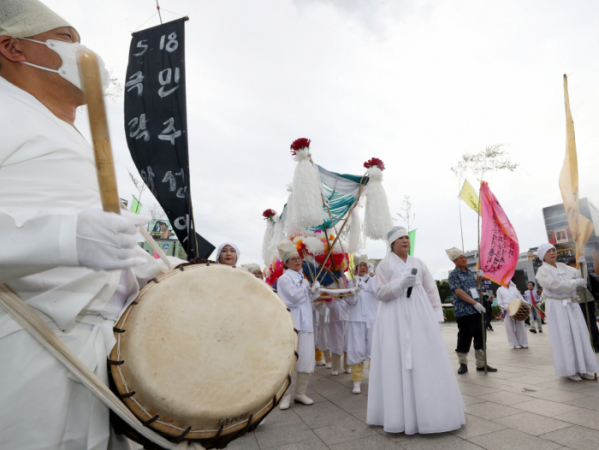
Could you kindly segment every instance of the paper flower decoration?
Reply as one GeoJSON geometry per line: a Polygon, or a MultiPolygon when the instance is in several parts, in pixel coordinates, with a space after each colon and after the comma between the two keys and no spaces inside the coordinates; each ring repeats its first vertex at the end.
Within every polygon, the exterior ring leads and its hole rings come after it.
{"type": "Polygon", "coordinates": [[[262,215],[265,220],[269,220],[273,222],[274,222],[274,217],[275,217],[277,213],[272,209],[268,209],[264,211],[262,215]]]}
{"type": "Polygon", "coordinates": [[[309,148],[311,141],[310,139],[303,138],[299,138],[294,141],[291,145],[291,152],[293,156],[296,156],[296,152],[304,148],[309,148]]]}
{"type": "Polygon", "coordinates": [[[383,161],[377,158],[372,157],[369,161],[368,161],[364,163],[364,167],[368,169],[375,166],[378,167],[381,171],[385,171],[385,167],[383,161]]]}

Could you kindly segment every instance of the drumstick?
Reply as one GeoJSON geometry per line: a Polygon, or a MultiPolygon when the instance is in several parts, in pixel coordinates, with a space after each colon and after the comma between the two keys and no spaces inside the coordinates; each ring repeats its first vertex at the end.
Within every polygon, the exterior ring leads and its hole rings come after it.
{"type": "MultiPolygon", "coordinates": [[[[87,49],[82,49],[77,54],[79,68],[88,109],[88,113],[91,132],[102,205],[105,212],[111,212],[120,215],[121,204],[118,191],[105,107],[100,73],[96,55],[87,49]]],[[[140,225],[139,231],[153,249],[165,263],[171,271],[174,267],[172,263],[145,229],[140,225]]]]}
{"type": "Polygon", "coordinates": [[[81,49],[77,54],[79,69],[88,110],[89,120],[96,163],[102,205],[105,212],[111,212],[120,215],[120,202],[118,193],[113,158],[109,134],[100,73],[96,55],[88,49],[81,49]]]}

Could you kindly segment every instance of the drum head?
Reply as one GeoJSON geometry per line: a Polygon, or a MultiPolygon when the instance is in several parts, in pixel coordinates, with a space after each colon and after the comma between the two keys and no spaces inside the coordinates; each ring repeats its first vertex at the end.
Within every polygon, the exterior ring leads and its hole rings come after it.
{"type": "Polygon", "coordinates": [[[520,308],[521,304],[521,300],[516,298],[509,303],[508,307],[507,312],[510,317],[514,317],[518,312],[520,308]]]}
{"type": "Polygon", "coordinates": [[[185,437],[189,439],[208,438],[220,431],[221,435],[238,431],[248,425],[250,416],[256,419],[265,415],[284,393],[296,359],[297,338],[292,318],[285,305],[269,286],[244,270],[215,264],[190,266],[169,273],[144,288],[137,299],[138,304],[129,306],[116,327],[126,331],[116,334],[118,340],[110,359],[125,362],[111,367],[119,393],[136,393],[123,401],[143,422],[158,416],[150,426],[166,434],[178,436],[191,427],[185,437]]]}

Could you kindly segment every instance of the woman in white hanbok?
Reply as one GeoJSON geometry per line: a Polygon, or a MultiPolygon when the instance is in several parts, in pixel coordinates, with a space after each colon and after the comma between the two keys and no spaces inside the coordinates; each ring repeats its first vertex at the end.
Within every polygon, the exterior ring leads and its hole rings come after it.
{"type": "Polygon", "coordinates": [[[590,373],[599,373],[599,363],[590,343],[589,333],[584,317],[578,304],[571,301],[576,299],[576,287],[586,287],[586,279],[581,278],[580,271],[561,263],[557,263],[557,251],[553,245],[545,243],[538,247],[537,254],[543,264],[537,271],[536,278],[543,287],[546,298],[546,308],[551,346],[553,355],[555,371],[558,376],[567,377],[575,381],[594,378],[590,373]]]}
{"type": "Polygon", "coordinates": [[[353,394],[361,394],[361,385],[364,362],[371,358],[372,336],[378,304],[375,293],[375,278],[369,275],[368,258],[365,254],[355,258],[357,274],[349,283],[350,287],[355,287],[359,291],[354,295],[346,298],[349,305],[349,317],[346,323],[347,349],[347,361],[351,370],[351,378],[353,382],[353,394]]]}
{"type": "MultiPolygon", "coordinates": [[[[346,338],[346,332],[345,328],[349,315],[349,306],[344,298],[327,302],[326,305],[329,310],[328,339],[328,345],[331,356],[333,373],[331,374],[336,377],[341,369],[341,356],[347,351],[346,338]]],[[[340,287],[345,288],[349,285],[345,276],[339,279],[340,287]]],[[[350,374],[350,369],[347,360],[347,356],[344,357],[344,371],[350,374]]]]}
{"type": "Polygon", "coordinates": [[[497,301],[500,308],[506,312],[504,321],[508,343],[514,347],[515,349],[528,348],[528,335],[527,335],[524,321],[519,321],[515,320],[506,313],[509,305],[513,300],[518,298],[524,302],[525,301],[518,289],[511,280],[508,288],[501,286],[497,291],[497,301]]]}
{"type": "Polygon", "coordinates": [[[367,424],[382,425],[387,432],[413,434],[441,433],[460,428],[465,422],[465,407],[442,335],[439,323],[443,321],[443,314],[437,286],[426,265],[418,259],[408,255],[410,243],[406,228],[394,227],[386,235],[392,251],[377,267],[376,296],[380,302],[373,334],[367,415],[367,424]],[[417,274],[412,274],[413,269],[417,269],[417,274]]]}

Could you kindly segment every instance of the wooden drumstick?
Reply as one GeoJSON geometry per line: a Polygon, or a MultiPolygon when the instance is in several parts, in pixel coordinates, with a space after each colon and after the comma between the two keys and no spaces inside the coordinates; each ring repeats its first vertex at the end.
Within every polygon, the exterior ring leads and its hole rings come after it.
{"type": "Polygon", "coordinates": [[[88,49],[81,49],[77,54],[80,75],[82,80],[83,89],[87,105],[94,152],[102,205],[105,212],[111,212],[120,215],[120,201],[118,193],[113,159],[108,128],[106,112],[103,95],[103,91],[99,67],[96,55],[88,49]]]}

